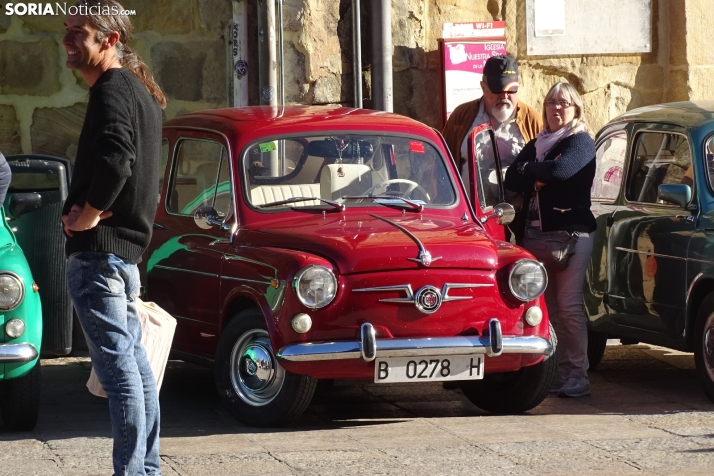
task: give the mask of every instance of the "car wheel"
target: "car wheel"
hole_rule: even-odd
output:
[[[5,425],[8,429],[16,431],[31,431],[36,425],[38,418],[40,402],[40,365],[39,360],[30,372],[23,377],[8,380],[3,382],[2,397],[0,400],[1,413]]]
[[[317,381],[309,376],[293,374],[287,371],[278,363],[270,341],[262,313],[255,308],[240,313],[233,318],[221,335],[216,355],[215,380],[219,395],[231,414],[238,420],[250,426],[269,427],[284,425],[302,414],[310,403]]]
[[[499,414],[518,414],[529,410],[540,404],[548,394],[556,376],[558,362],[557,355],[557,338],[551,324],[550,331],[550,341],[556,351],[537,365],[525,367],[515,372],[498,373],[486,375],[483,380],[464,382],[461,387],[463,393],[473,404],[490,413]]]
[[[694,353],[696,368],[704,391],[708,398],[714,401],[714,293],[710,293],[703,301],[698,310],[695,324],[694,337]]]
[[[588,348],[587,353],[589,365],[589,370],[595,370],[603,358],[606,348],[608,338],[608,334],[596,331],[588,330]]]

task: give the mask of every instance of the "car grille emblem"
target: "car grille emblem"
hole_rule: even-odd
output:
[[[394,303],[413,303],[418,310],[423,313],[428,314],[436,312],[444,302],[472,299],[472,296],[450,296],[448,292],[452,289],[461,289],[485,287],[491,287],[495,285],[491,284],[462,284],[448,283],[443,286],[441,290],[433,286],[429,285],[423,286],[414,293],[410,284],[369,288],[354,289],[353,292],[404,292],[407,297],[379,299],[379,302]]]
[[[422,312],[427,313],[434,313],[441,305],[442,299],[438,289],[432,286],[424,286],[416,292],[414,299],[416,307]]]

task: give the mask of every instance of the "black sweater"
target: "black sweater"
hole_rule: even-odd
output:
[[[134,263],[139,262],[150,241],[158,199],[158,175],[160,161],[162,114],[158,103],[133,73],[124,68],[107,70],[90,89],[90,95],[85,118],[78,144],[77,156],[67,199],[62,213],[67,215],[74,204],[83,206],[87,203],[96,209],[113,212],[112,216],[99,222],[98,226],[92,229],[74,233],[74,237],[67,237],[66,248],[67,256],[77,252],[90,251],[113,253]]]
[[[557,230],[591,232],[595,231],[597,224],[591,211],[590,193],[596,169],[596,151],[593,139],[586,133],[577,133],[558,142],[540,163],[536,161],[535,139],[531,141],[524,147],[506,173],[504,187],[512,191],[524,193],[524,205],[529,203],[536,181],[546,184],[539,190],[539,203],[542,231],[553,231]],[[519,239],[523,236],[528,212],[520,214],[515,233]],[[528,162],[522,174],[517,170],[520,162]]]

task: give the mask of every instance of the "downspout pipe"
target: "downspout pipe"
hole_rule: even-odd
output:
[[[284,53],[283,37],[284,33],[283,24],[283,0],[276,0],[277,8],[277,22],[278,44],[278,48],[279,74],[278,78],[280,95],[279,98],[279,106],[285,106],[285,96]]]
[[[277,67],[275,29],[275,0],[258,0],[257,4],[258,8],[258,50],[259,72],[259,95],[260,105],[277,106]]]
[[[391,18],[391,0],[371,0],[372,26],[373,35],[372,56],[372,93],[373,109],[393,112],[393,92],[392,59],[393,52]]]
[[[361,0],[352,0],[352,28],[353,34],[352,38],[353,42],[353,80],[354,102],[354,108],[363,108],[362,74],[361,47],[361,31],[360,27],[361,21],[360,16],[361,4]]]

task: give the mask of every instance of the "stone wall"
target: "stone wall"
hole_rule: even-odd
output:
[[[439,127],[438,43],[442,22],[506,20],[508,51],[519,60],[522,79],[520,98],[538,108],[547,89],[556,81],[568,81],[578,88],[584,99],[590,121],[595,130],[625,110],[653,103],[714,97],[714,83],[708,80],[714,69],[714,51],[709,47],[707,25],[712,0],[653,0],[653,52],[642,54],[568,56],[556,57],[529,56],[526,51],[525,0],[391,0],[394,53],[394,111]],[[0,150],[7,154],[23,152],[47,153],[73,158],[89,91],[80,76],[64,67],[63,17],[7,17],[0,7]],[[232,0],[124,0],[124,7],[136,10],[134,47],[151,68],[168,97],[167,119],[188,111],[229,105],[229,63],[226,51],[225,29],[232,16]],[[352,104],[352,51],[351,0],[284,0],[285,93],[288,104]],[[362,0],[362,73],[366,107],[370,107],[370,0]],[[257,44],[256,0],[248,0],[249,43]],[[257,90],[256,74],[249,75],[251,87]],[[258,61],[255,51],[248,58],[254,67]],[[257,103],[257,92],[251,94],[251,100]]]
[[[41,153],[74,158],[78,136],[82,125],[89,89],[81,76],[65,67],[66,54],[61,42],[64,34],[64,16],[6,16],[4,7],[0,7],[0,151],[7,155],[18,153]],[[132,21],[134,28],[134,39],[130,44],[150,67],[167,96],[168,104],[164,114],[167,119],[188,111],[228,105],[227,80],[227,61],[224,33],[232,15],[230,0],[123,0],[122,5],[137,12]]]

